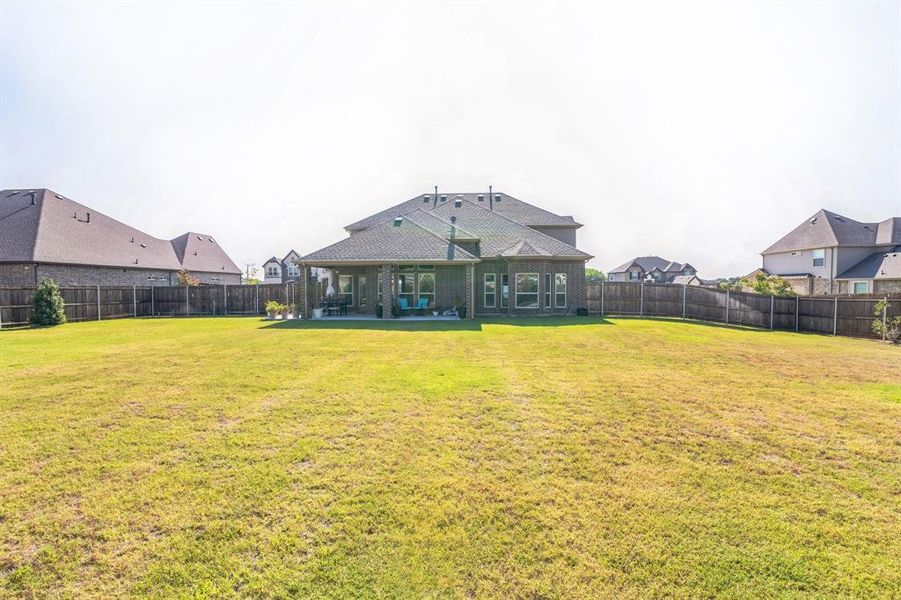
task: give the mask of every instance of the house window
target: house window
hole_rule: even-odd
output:
[[[853,294],[869,294],[869,283],[866,281],[857,281],[853,283]]]
[[[813,267],[820,267],[824,266],[825,260],[825,249],[816,249],[812,251],[813,259]]]
[[[274,265],[271,265],[266,267],[266,277],[279,277],[279,271],[278,266]]]
[[[397,284],[398,300],[405,299],[409,308],[415,305],[414,296],[415,298],[415,273],[399,273],[397,277]]]
[[[509,305],[509,275],[505,273],[501,275],[501,307],[506,309]]]
[[[349,305],[353,305],[353,275],[338,275],[338,293],[342,301],[347,303]]]
[[[287,268],[287,272],[288,276],[292,277],[296,277],[300,275],[299,271],[299,267],[295,264],[291,263]]]
[[[567,303],[567,298],[566,273],[555,273],[555,307],[560,308],[565,308]]]
[[[632,280],[639,280],[640,278],[640,272],[638,271],[629,271],[629,279]]]
[[[484,296],[483,305],[487,308],[492,308],[496,307],[496,292],[497,290],[496,273],[486,273],[484,276]]]
[[[551,307],[551,293],[552,277],[551,273],[545,273],[544,294],[544,303],[545,307]]]
[[[435,303],[435,272],[420,272],[418,275],[418,296],[419,300],[426,299],[428,302],[427,306],[434,307]]]
[[[538,308],[539,286],[539,277],[538,273],[517,273],[515,281],[516,285],[515,298],[516,308]]]
[[[358,276],[358,289],[359,303],[358,303],[360,307],[366,307],[368,300],[368,293],[367,278],[364,276]]]

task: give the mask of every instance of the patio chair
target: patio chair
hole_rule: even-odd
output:
[[[429,302],[428,298],[419,298],[418,303],[416,307],[419,310],[423,310],[428,308]]]
[[[398,302],[399,304],[399,308],[402,310],[409,310],[410,308],[408,300],[405,298],[399,298]]]

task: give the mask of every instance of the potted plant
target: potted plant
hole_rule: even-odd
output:
[[[280,303],[274,300],[268,300],[265,305],[265,310],[269,319],[274,319],[279,311],[280,309]]]
[[[376,318],[380,318],[379,319],[383,318],[383,304],[381,303],[377,303],[375,307],[375,312]]]
[[[465,319],[466,317],[467,312],[467,308],[466,304],[463,304],[458,307],[458,314],[460,319]]]
[[[279,308],[279,312],[282,319],[283,320],[287,320],[289,312],[290,312],[291,308],[289,305],[280,304]]]

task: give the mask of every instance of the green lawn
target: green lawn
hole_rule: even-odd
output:
[[[31,596],[489,597],[806,596],[901,596],[901,349],[871,341],[745,330],[666,321],[571,319],[421,324],[275,325],[252,318],[114,320],[0,333],[0,596]]]

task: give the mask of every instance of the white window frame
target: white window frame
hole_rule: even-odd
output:
[[[825,267],[825,249],[814,249],[812,252],[812,267]],[[817,261],[822,261],[818,265]]]
[[[485,273],[483,277],[483,307],[488,308],[496,308],[497,304],[497,273]],[[490,293],[492,296],[492,300],[490,304],[488,303],[489,285],[493,288]]]
[[[278,265],[268,265],[266,268],[266,277],[280,277],[280,271]]]
[[[554,274],[554,302],[555,308],[566,308],[567,304],[567,274],[559,272]],[[560,302],[560,298],[561,294],[563,298],[562,302]],[[562,294],[560,291],[560,287],[562,284]],[[562,282],[561,284],[560,278],[562,278]]]
[[[536,272],[519,272],[514,274],[515,291],[514,296],[514,307],[518,309],[529,310],[538,309],[540,304],[540,274]],[[520,278],[527,278],[531,279],[534,276],[535,285],[535,292],[520,292]],[[535,296],[534,306],[520,306],[520,296],[522,296]]]
[[[500,292],[500,308],[509,308],[510,304],[510,286],[509,277],[508,273],[501,273]]]
[[[853,294],[870,294],[870,282],[867,280],[860,280],[858,281],[851,281],[851,290]],[[858,292],[856,288],[857,284],[864,284],[866,287],[866,291],[862,292]]]
[[[299,267],[295,264],[289,264],[287,268],[287,275],[290,277],[296,277],[300,275],[300,271]]]
[[[359,301],[359,307],[365,307],[368,302],[368,294],[367,277],[364,275],[360,275],[357,280]]]
[[[437,281],[436,275],[434,271],[418,271],[416,277],[416,306],[419,306],[419,300],[423,297],[427,298],[429,301],[427,308],[434,308],[436,299]],[[424,293],[421,291],[423,278],[428,278],[431,277],[433,291]]]

